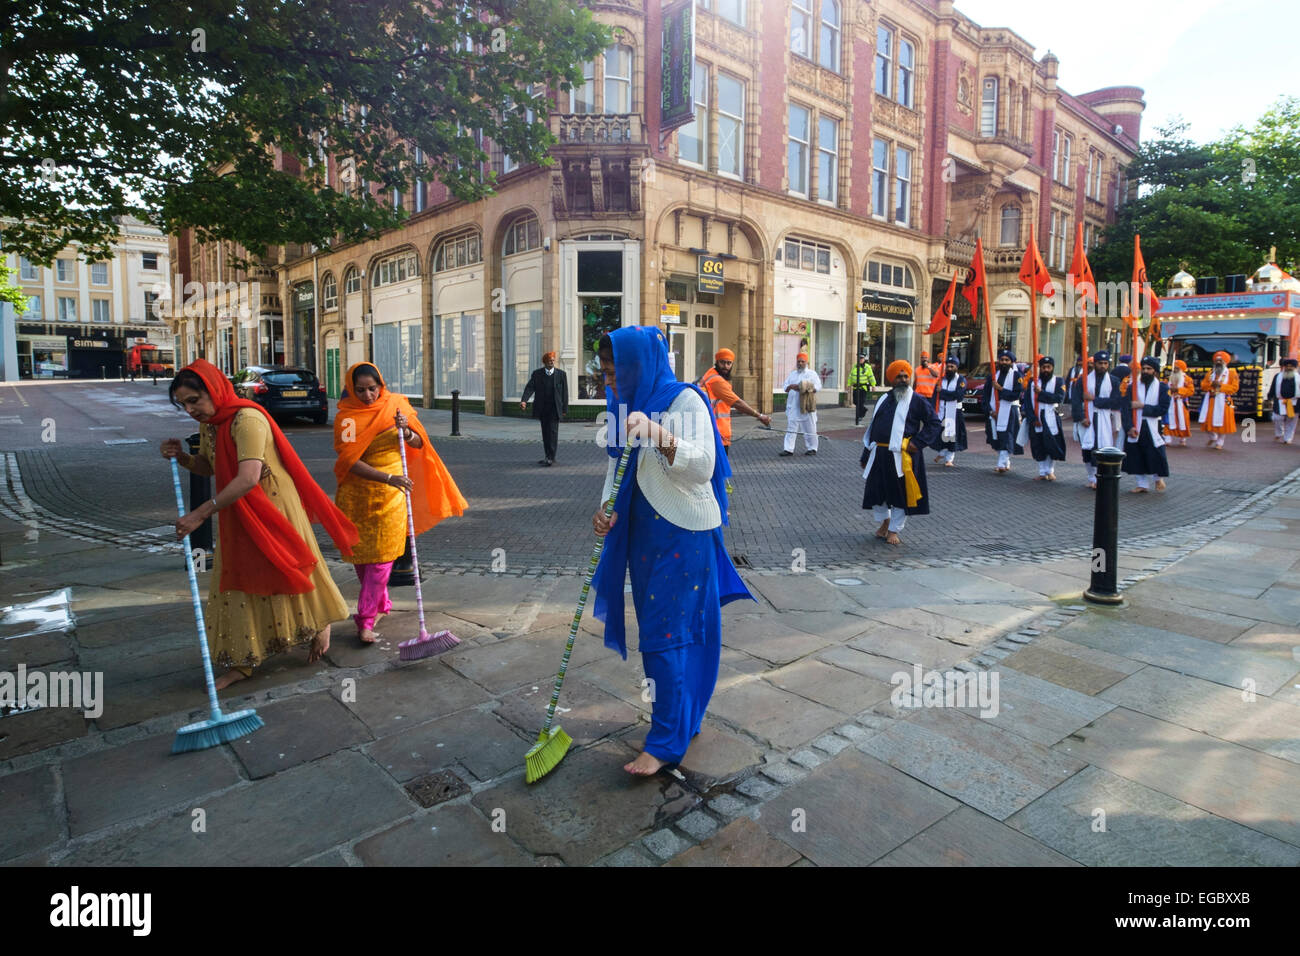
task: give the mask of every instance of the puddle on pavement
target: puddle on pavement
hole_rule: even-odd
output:
[[[44,595],[29,602],[7,606],[0,609],[0,640],[9,640],[52,631],[71,631],[76,623],[70,605],[70,590],[65,588]]]

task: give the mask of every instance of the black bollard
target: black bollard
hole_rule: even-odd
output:
[[[1092,552],[1090,558],[1091,574],[1090,587],[1083,595],[1086,600],[1099,604],[1120,605],[1124,600],[1117,590],[1118,562],[1117,548],[1118,528],[1118,507],[1120,468],[1125,453],[1112,447],[1093,451],[1093,457],[1098,470]]]
[[[460,437],[459,425],[460,413],[460,391],[454,388],[451,393],[452,397],[452,405],[451,409],[452,415],[451,436],[456,437]]]
[[[156,386],[158,382],[158,374],[156,368],[152,372],[152,385]]]
[[[394,561],[388,582],[390,587],[399,587],[414,586],[415,582],[413,564],[410,546],[410,540],[408,536],[403,555]],[[424,577],[421,573],[421,582]]]
[[[196,570],[206,571],[212,567],[211,558],[213,547],[212,521],[210,517],[189,536],[192,549],[201,549],[209,557],[202,568],[196,558]],[[211,477],[190,472],[189,510],[192,511],[213,497]],[[196,433],[189,436],[186,441],[190,455],[197,455],[200,444],[200,435]]]
[[[101,379],[106,381],[106,366],[101,365]]]

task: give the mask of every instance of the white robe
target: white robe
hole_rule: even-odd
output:
[[[1198,419],[1199,424],[1205,424],[1212,405],[1213,407],[1213,417],[1211,423],[1212,427],[1223,427],[1225,419],[1225,404],[1228,398],[1224,392],[1220,391],[1212,395],[1207,394],[1207,398],[1202,402]],[[1230,370],[1225,367],[1222,373],[1213,372],[1211,378],[1211,384],[1217,384],[1221,387],[1228,383]]]
[[[1087,400],[1087,388],[1096,373],[1091,373],[1088,380],[1084,385],[1085,408],[1091,407],[1092,416],[1082,430],[1080,441],[1082,449],[1087,451],[1109,447],[1118,447],[1117,437],[1121,429],[1120,415],[1117,410],[1099,409],[1092,403]],[[1101,387],[1094,397],[1099,398],[1108,398],[1111,393],[1111,378],[1108,374],[1102,377]]]
[[[816,412],[804,413],[800,410],[799,390],[792,392],[786,391],[786,410],[787,422],[791,424],[807,421],[815,421]],[[820,391],[821,383],[820,376],[809,367],[802,372],[794,370],[788,375],[783,387],[797,386],[804,381],[812,382],[815,391]]]

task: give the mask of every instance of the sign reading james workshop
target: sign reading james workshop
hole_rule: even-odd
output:
[[[660,129],[663,134],[694,120],[693,75],[694,25],[694,0],[684,0],[663,10],[662,42],[661,111]]]

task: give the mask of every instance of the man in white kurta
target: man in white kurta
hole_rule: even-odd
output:
[[[821,386],[820,376],[808,367],[808,355],[802,352],[797,355],[796,369],[790,373],[785,382],[787,427],[781,456],[793,456],[798,435],[802,432],[806,448],[805,455],[815,455],[818,447],[817,420],[814,397],[813,410],[809,412],[802,411],[801,395],[810,392],[815,396]]]
[[[1120,389],[1120,382],[1109,372],[1110,352],[1102,350],[1093,355],[1093,371],[1075,381],[1071,394],[1072,414],[1075,424],[1076,437],[1080,442],[1087,473],[1087,486],[1094,490],[1097,486],[1097,468],[1093,457],[1094,451],[1110,447],[1117,447],[1122,438],[1121,413],[1125,400]]]

